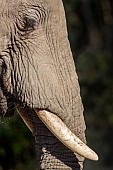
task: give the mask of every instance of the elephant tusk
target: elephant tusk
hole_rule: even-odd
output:
[[[35,109],[35,113],[36,112],[38,116],[41,120],[52,133],[66,146],[75,153],[75,152],[86,158],[97,161],[98,159],[98,155],[91,149],[85,144],[75,135],[71,132],[68,128],[59,117],[52,113],[44,110],[40,111]]]
[[[19,107],[15,108],[17,109],[17,111],[22,119],[23,119],[24,122],[31,132],[33,132],[33,128],[31,123],[27,115],[27,113],[28,111],[24,109],[26,108]]]

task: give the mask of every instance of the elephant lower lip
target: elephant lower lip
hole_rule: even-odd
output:
[[[50,112],[43,110],[39,110],[35,109],[35,113],[36,112],[38,116],[46,126],[60,141],[71,150],[74,152],[75,152],[81,155],[82,156],[92,160],[98,160],[98,157],[96,153],[81,141],[77,136],[72,133],[59,117],[58,117],[54,114]]]

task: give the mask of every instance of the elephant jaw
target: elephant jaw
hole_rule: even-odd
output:
[[[35,113],[36,112],[38,116],[41,120],[52,133],[66,146],[75,153],[77,153],[86,158],[93,160],[98,160],[98,155],[91,149],[79,139],[76,135],[72,133],[59,117],[52,113],[44,110],[40,111],[35,109]]]

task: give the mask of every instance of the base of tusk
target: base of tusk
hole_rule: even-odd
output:
[[[35,108],[35,112],[36,112],[38,116],[41,120],[52,133],[66,146],[75,153],[77,153],[86,158],[96,161],[98,160],[98,155],[91,149],[85,144],[75,135],[73,134],[63,122],[61,119],[54,114],[44,110],[42,111],[36,110]]]

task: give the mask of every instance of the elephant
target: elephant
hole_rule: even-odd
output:
[[[38,169],[53,170],[82,170],[83,168],[84,157],[94,160],[98,160],[98,157],[96,153],[86,145],[86,140],[85,133],[86,127],[83,112],[83,107],[78,79],[69,41],[68,37],[65,14],[62,0],[7,0],[0,0],[0,115],[2,119],[7,116],[13,116],[15,108],[32,133],[35,139],[37,157]]]

